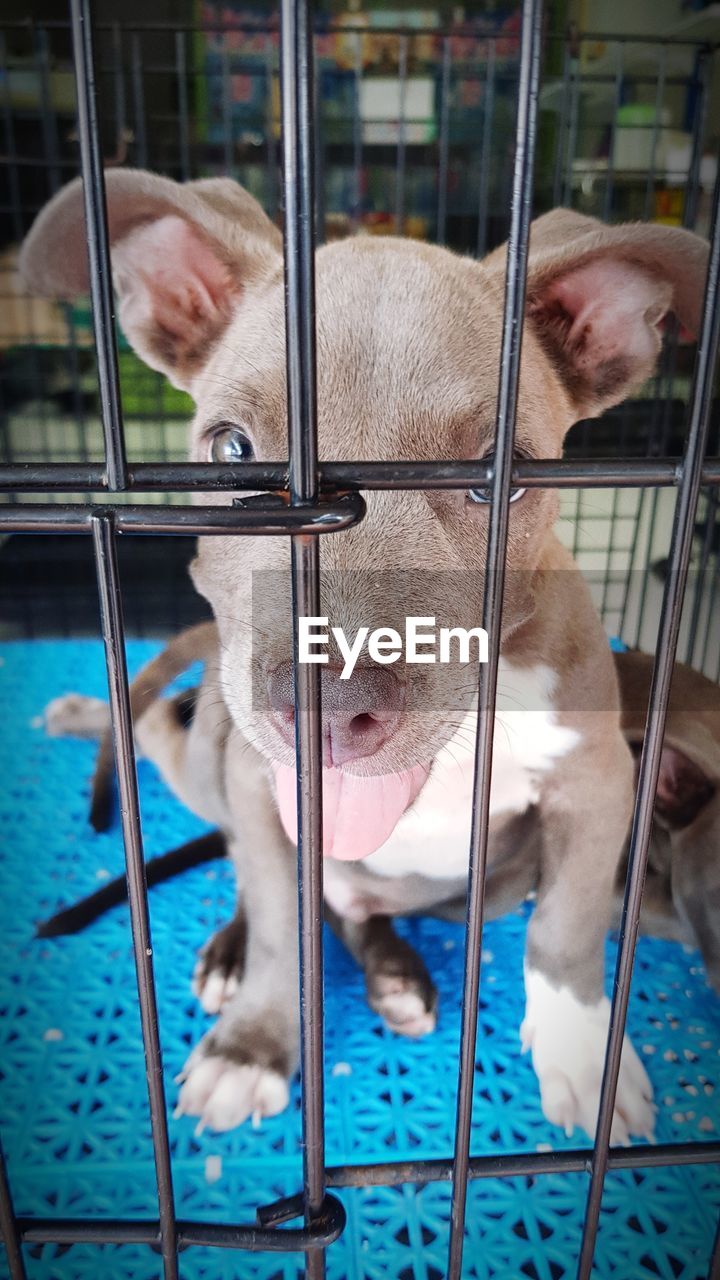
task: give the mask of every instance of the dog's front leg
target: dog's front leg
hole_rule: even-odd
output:
[[[604,993],[604,948],[611,915],[613,885],[632,807],[632,765],[629,752],[618,731],[588,739],[544,780],[540,802],[543,842],[536,906],[529,925],[525,965],[526,1015],[520,1032],[524,1049],[530,1049],[540,1086],[544,1115],[571,1134],[576,1124],[594,1137],[611,1004]],[[631,1042],[625,1039],[611,1135],[612,1142],[627,1144],[632,1133],[652,1139],[654,1120],[651,1085]]]
[[[226,793],[235,828],[228,847],[237,866],[247,923],[244,975],[231,998],[225,1003],[216,1024],[195,1049],[187,1063],[177,1111],[199,1117],[201,1125],[218,1130],[229,1130],[250,1117],[255,1121],[283,1110],[289,1100],[288,1083],[297,1068],[299,1051],[296,852],[282,828],[259,757],[245,744],[228,745],[226,765]]]

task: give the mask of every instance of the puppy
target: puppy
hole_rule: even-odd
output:
[[[686,665],[675,664],[658,784],[640,926],[645,932],[689,943],[701,949],[710,984],[720,994],[720,703],[720,687]],[[652,658],[637,651],[616,655],[621,692],[622,728],[635,757],[640,757],[652,672]],[[626,865],[624,858],[620,868],[623,879]]]
[[[700,948],[711,985],[720,993],[720,806],[716,800],[720,783],[720,687],[692,669],[677,662],[669,701],[640,922],[640,932]],[[131,683],[131,700],[137,747],[156,765],[177,797],[198,813],[207,790],[196,786],[197,778],[221,778],[229,721],[220,735],[207,734],[205,724],[195,725],[199,689],[190,689],[168,699],[161,696],[166,686],[195,661],[206,665],[206,689],[214,689],[218,657],[217,633],[213,624],[202,624],[178,635]],[[434,1027],[436,989],[420,958],[404,945],[402,972],[397,973],[398,941],[385,918],[376,915],[366,923],[373,939],[362,955],[369,1001],[396,1033],[420,1036]],[[102,739],[94,776],[90,821],[97,831],[110,826],[113,802],[113,759],[107,703],[75,693],[55,699],[45,710],[48,734]],[[192,987],[206,1012],[216,1015],[236,991],[244,972],[247,926],[241,899],[235,918],[208,941],[196,964]],[[620,689],[622,730],[634,756],[639,760],[651,684],[652,658],[637,651],[614,655]],[[528,886],[535,892],[538,870],[536,831],[527,827],[507,856],[504,875],[494,874],[485,897],[485,913],[490,920],[515,907]],[[79,932],[111,908],[127,900],[127,881],[121,876],[37,926],[37,937],[54,937]],[[146,863],[148,886],[167,881],[184,870],[226,855],[229,832],[214,830]],[[463,921],[465,898],[427,906],[427,913]],[[624,852],[616,878],[614,922],[619,923],[627,866]],[[329,909],[328,921],[347,941],[347,926]],[[212,820],[221,811],[204,808],[205,816]]]
[[[518,897],[535,883],[538,898],[528,931],[523,1042],[532,1052],[545,1114],[553,1123],[594,1133],[609,1009],[603,986],[603,950],[632,803],[633,761],[621,730],[617,677],[585,583],[554,534],[557,494],[532,488],[512,494],[492,791],[488,880]],[[187,1065],[179,1108],[219,1130],[284,1107],[298,1051],[296,929],[293,716],[287,541],[244,537],[201,539],[191,576],[214,610],[219,646],[183,748],[167,746],[167,773],[181,765],[197,809],[225,831],[240,880],[247,928],[243,977]],[[473,764],[474,678],[469,667],[358,664],[350,680],[342,681],[340,653],[332,648],[323,671],[325,898],[349,947],[368,968],[374,1001],[391,1025],[417,1035],[433,1026],[434,1008],[425,980],[390,926],[395,913],[454,907],[466,888]],[[109,231],[120,323],[139,355],[194,397],[193,460],[279,459],[287,453],[282,255],[279,234],[248,194],[226,179],[180,185],[151,174],[116,170],[107,174]],[[505,267],[503,248],[479,263],[421,243],[375,238],[332,243],[317,253],[318,432],[322,459],[485,458],[492,455]],[[532,224],[516,438],[519,457],[558,458],[569,426],[620,401],[651,374],[660,346],[661,323],[669,310],[695,331],[708,256],[704,242],[682,229],[635,224],[611,227],[559,209]],[[402,630],[405,617],[431,615],[468,629],[480,618],[487,543],[487,490],[372,494],[362,524],[323,542],[323,612],[349,636],[368,620]],[[73,182],[41,213],[24,246],[21,265],[33,292],[67,298],[88,290],[81,187]],[[631,1044],[625,1043],[612,1132],[613,1142],[653,1133],[650,1082]],[[518,845],[528,850],[527,874],[511,866]],[[371,969],[379,935],[383,941],[382,975]],[[201,772],[213,754],[222,768]],[[231,503],[231,494],[197,497]]]

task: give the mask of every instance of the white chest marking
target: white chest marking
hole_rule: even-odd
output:
[[[376,874],[387,876],[417,874],[440,879],[461,879],[467,876],[469,848],[476,711],[468,711],[461,727],[436,756],[428,779],[413,807],[402,817],[389,840],[363,863]],[[551,701],[558,675],[544,664],[531,668],[517,668],[501,658],[495,723],[490,808],[491,816],[523,812],[538,799],[541,776],[580,740],[576,731],[557,724]]]

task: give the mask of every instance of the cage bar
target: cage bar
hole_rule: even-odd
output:
[[[123,433],[117,351],[114,329],[114,312],[104,180],[97,109],[94,61],[89,0],[71,0],[71,17],[77,100],[77,112],[86,225],[89,255],[90,284],[105,451],[108,488],[114,491],[126,486],[126,460]]]
[[[460,489],[491,486],[495,467],[486,459],[428,462],[387,461],[377,462],[322,462],[318,464],[321,496],[342,498],[347,491]],[[682,458],[649,458],[645,459],[566,459],[514,461],[511,474],[511,485],[521,487],[569,489],[580,488],[677,488],[682,477]],[[241,491],[269,491],[274,494],[289,491],[289,470],[287,462],[248,462],[239,467],[208,463],[138,463],[128,466],[127,492]],[[0,466],[0,492],[20,490],[26,493],[92,493],[107,489],[103,468],[98,464],[54,463],[7,463]],[[720,456],[704,459],[700,478],[703,486],[717,486],[720,482]],[[174,517],[169,511],[165,516],[170,523]],[[0,519],[7,508],[0,505]],[[187,512],[177,519],[187,519]]]
[[[398,75],[400,84],[398,130],[396,151],[395,204],[395,234],[402,236],[405,216],[406,152],[406,118],[409,39],[408,34],[404,33],[399,36],[398,59]]]
[[[719,1222],[716,1234],[708,1276],[708,1280],[720,1280],[720,1224]]]
[[[249,463],[240,469],[201,463],[127,463],[123,439],[88,0],[71,0],[71,22],[49,22],[33,34],[44,96],[45,160],[17,157],[7,98],[5,116],[12,213],[23,233],[17,166],[31,164],[45,170],[49,189],[57,189],[70,163],[61,156],[48,107],[49,31],[72,30],[106,463],[9,463],[0,468],[0,490],[10,495],[135,492],[268,491],[229,506],[183,507],[15,502],[0,507],[0,530],[92,534],[95,549],[112,707],[158,1186],[159,1218],[150,1220],[16,1218],[0,1150],[0,1216],[13,1280],[26,1280],[21,1243],[136,1242],[163,1249],[166,1276],[177,1275],[177,1250],[190,1245],[283,1252],[304,1249],[311,1278],[324,1275],[324,1249],[342,1232],[344,1210],[325,1188],[453,1181],[449,1276],[459,1275],[467,1182],[471,1179],[585,1171],[592,1174],[578,1275],[587,1280],[592,1263],[605,1171],[706,1163],[720,1159],[720,1143],[686,1143],[608,1150],[609,1131],[632,968],[648,835],[669,683],[686,580],[692,521],[701,484],[710,488],[702,564],[708,564],[720,473],[720,456],[703,460],[714,357],[718,339],[718,200],[715,195],[713,246],[686,458],[608,459],[513,463],[512,448],[534,147],[541,2],[525,0],[511,235],[508,255],[496,461],[318,463],[315,418],[314,283],[315,163],[321,153],[314,132],[310,3],[282,0],[282,90],[289,427],[289,462]],[[364,516],[360,490],[455,489],[490,486],[494,494],[483,623],[493,638],[502,603],[509,486],[644,489],[678,488],[676,515],[638,794],[597,1141],[591,1149],[469,1157],[495,686],[499,640],[480,684],[461,1055],[455,1159],[406,1161],[325,1168],[322,1060],[322,918],[320,684],[316,667],[295,664],[303,1090],[304,1196],[258,1211],[259,1226],[189,1222],[175,1219],[124,651],[115,537],[135,533],[274,535],[291,537],[294,625],[300,613],[319,613],[320,551],[317,535],[345,529]],[[143,164],[153,143],[145,128],[143,77],[149,71],[166,71],[178,86],[179,171],[189,178],[193,159],[187,93],[189,23],[133,23],[129,41],[130,80],[136,123],[136,158]],[[581,74],[573,41],[549,32],[546,39],[564,41],[563,90],[554,183],[557,203],[570,202],[582,83],[614,84],[616,108],[623,96],[623,47],[641,36],[617,37],[618,61],[615,75]],[[491,140],[496,84],[495,39],[488,39],[478,201],[478,248],[486,248]],[[696,223],[711,50],[700,52],[695,74],[698,91],[683,224]],[[438,239],[443,240],[447,222],[449,146],[450,29],[439,29],[443,52],[437,207]],[[401,232],[405,214],[407,73],[412,29],[396,26],[402,91],[396,158],[395,218]],[[656,86],[656,113],[645,199],[646,215],[653,199],[660,110],[666,88],[684,81],[667,73],[665,51],[674,41],[653,40],[662,50],[659,78],[633,76],[633,82]],[[362,194],[361,43],[365,29],[358,27],[353,111],[354,221],[359,219]],[[126,129],[121,27],[115,22],[98,25],[110,34],[118,145]],[[223,42],[222,60],[225,168],[230,175],[234,166],[229,41]],[[267,37],[267,183],[272,192],[276,180],[272,109],[272,27],[257,27]],[[168,31],[175,39],[169,66],[143,65],[141,34]],[[666,406],[652,448],[667,452],[671,425]],[[694,654],[701,603],[699,588],[693,603],[688,654]],[[611,152],[603,202],[610,214],[615,177]],[[278,1230],[293,1209],[306,1220],[302,1228]],[[710,1265],[712,1280],[720,1280],[720,1232]],[[672,347],[663,374],[669,390],[675,369]],[[207,28],[230,34],[235,28],[220,22]]]
[[[603,219],[609,221],[612,213],[615,176],[615,155],[617,139],[617,129],[618,113],[623,102],[624,79],[624,48],[623,44],[618,44],[615,51],[616,63],[613,110],[605,190],[603,201]]]
[[[449,132],[450,89],[451,81],[451,40],[446,36],[443,41],[440,99],[440,124],[437,203],[437,242],[443,246],[446,241],[448,190]]]
[[[479,181],[478,188],[478,218],[477,257],[484,258],[487,248],[487,237],[490,155],[494,111],[495,91],[496,40],[492,38],[487,41],[487,51],[484,83],[485,87]]]
[[[320,563],[318,542],[299,535],[292,537],[291,552],[298,840],[298,878],[304,1211],[308,1229],[321,1209],[325,1195],[324,1081],[323,1076],[323,944],[321,687],[318,666],[298,662],[298,617],[320,614]],[[286,339],[290,510],[301,514],[318,501],[319,481],[317,464],[314,233],[316,225],[315,195],[313,38],[309,0],[281,0],[281,89],[286,309]],[[308,1256],[307,1271],[310,1280],[323,1280],[326,1256],[321,1252]]]
[[[27,1274],[21,1248],[22,1232],[14,1210],[3,1149],[0,1144],[0,1224],[11,1280],[27,1280]]]
[[[493,735],[501,629],[497,624],[502,614],[515,424],[518,391],[534,169],[541,44],[542,0],[523,0],[511,229],[508,243],[501,356],[495,436],[495,468],[492,482],[482,624],[489,636],[487,665],[480,668],[467,905],[466,943],[448,1269],[448,1280],[459,1280],[462,1264],[477,1031],[484,888],[488,837]]]
[[[111,516],[93,515],[92,529],[109,691],[112,733],[118,784],[129,902],[149,1100],[160,1220],[160,1242],[166,1280],[178,1280],[176,1227],[169,1140],[160,1042],[144,856],[140,818],[129,688],[124,645],[124,630],[113,521]]]
[[[577,1280],[589,1280],[593,1264],[619,1072],[655,798],[659,774],[663,736],[689,563],[704,453],[707,441],[720,330],[720,172],[713,200],[711,244],[697,357],[690,403],[688,441],[678,493],[660,621],[630,843],[627,879],[614,984],[612,1005],[589,1190]]]

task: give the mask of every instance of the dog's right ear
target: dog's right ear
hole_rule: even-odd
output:
[[[608,225],[568,209],[555,209],[532,222],[527,271],[527,320],[548,355],[578,418],[596,417],[640,387],[653,371],[661,346],[662,326],[669,311],[693,334],[698,333],[708,260],[707,242],[687,229],[657,224],[631,223]],[[483,261],[483,269],[498,291],[505,271],[506,247],[502,246]]]
[[[164,373],[176,386],[189,390],[246,293],[282,266],[282,237],[252,196],[230,179],[211,179],[181,184],[145,171],[114,169],[105,174],[113,279],[119,302],[119,321],[130,343],[146,363]],[[19,267],[30,289],[39,296],[71,299],[89,292],[89,273],[82,184],[80,178],[63,189],[40,213],[22,248]]]

